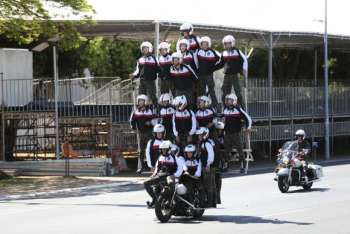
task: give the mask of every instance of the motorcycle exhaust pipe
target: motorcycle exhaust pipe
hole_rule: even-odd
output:
[[[198,208],[193,206],[195,205],[193,205],[189,202],[180,196],[177,196],[180,200],[184,202],[192,208],[192,209],[197,210],[204,210],[204,208]]]

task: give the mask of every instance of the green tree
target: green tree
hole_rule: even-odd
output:
[[[90,16],[94,11],[91,5],[90,5],[84,0],[49,0],[45,1],[39,0],[0,0],[0,35],[14,41],[21,45],[29,44],[41,38],[45,39],[58,34],[62,39],[60,43],[65,47],[69,48],[74,47],[78,47],[81,36],[77,30],[77,26],[85,23],[90,20]],[[66,16],[74,16],[82,20],[75,21],[52,21],[53,18],[63,18]]]

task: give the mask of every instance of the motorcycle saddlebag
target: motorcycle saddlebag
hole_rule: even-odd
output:
[[[314,170],[315,176],[316,174],[316,179],[319,179],[324,176],[323,173],[323,168],[321,166],[313,164],[309,164],[309,166],[308,167],[313,170]]]

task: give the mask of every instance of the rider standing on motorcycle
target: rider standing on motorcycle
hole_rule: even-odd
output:
[[[214,140],[215,146],[214,145],[215,155],[215,159],[214,161],[216,165],[215,181],[216,181],[217,200],[217,204],[221,204],[221,195],[222,177],[221,172],[227,169],[227,165],[223,165],[224,151],[224,131],[225,125],[222,121],[217,121],[215,124],[215,136]]]
[[[216,207],[217,202],[216,193],[215,172],[216,170],[214,161],[215,159],[213,141],[209,137],[209,129],[205,127],[201,127],[195,132],[198,136],[198,145],[199,157],[200,157],[203,169],[203,181],[204,189],[207,195],[207,202],[206,207]]]
[[[296,139],[298,144],[298,149],[299,155],[298,155],[303,167],[301,171],[302,171],[302,178],[308,179],[307,178],[306,176],[305,178],[307,166],[307,159],[311,152],[311,148],[309,142],[304,138],[306,138],[306,134],[304,130],[302,129],[300,129],[296,131],[295,136]]]
[[[135,108],[132,112],[130,118],[130,124],[133,130],[137,130],[137,134],[139,135],[139,141],[138,143],[140,147],[140,153],[138,161],[138,166],[137,173],[141,174],[144,168],[144,163],[145,151],[148,140],[152,137],[152,121],[155,117],[154,112],[150,107],[148,101],[148,97],[145,95],[138,95],[136,99],[136,103],[137,103]]]
[[[242,173],[244,172],[243,163],[243,144],[241,138],[240,133],[242,129],[242,121],[245,121],[246,130],[249,131],[251,130],[252,120],[250,116],[242,109],[238,103],[237,96],[234,94],[230,94],[225,97],[225,108],[223,113],[225,121],[225,159],[227,163],[233,161],[232,152],[233,147],[237,149],[239,155],[240,167],[240,172]]]
[[[198,48],[199,50],[200,44],[200,38],[193,34],[194,28],[192,24],[188,23],[185,23],[180,26],[180,31],[183,38],[179,40],[185,39],[188,40],[189,44],[189,48],[188,49],[192,52],[196,52]]]
[[[172,57],[170,53],[170,44],[167,42],[161,42],[158,47],[159,49],[159,57],[158,57],[160,69],[159,78],[160,88],[161,94],[165,93],[169,93],[170,89],[174,94],[173,85],[170,79],[170,68],[172,64]]]
[[[161,181],[165,181],[167,176],[173,176],[178,179],[183,173],[183,161],[176,157],[170,154],[172,144],[169,140],[165,140],[159,145],[160,155],[155,165],[155,169],[150,179],[149,179],[144,182],[144,186],[148,194],[152,197],[152,201],[147,203],[149,208],[153,207],[155,203],[157,195],[153,187],[160,183]]]
[[[145,154],[146,154],[147,165],[151,170],[152,171],[154,170],[155,164],[158,158],[160,153],[159,148],[160,145],[165,138],[165,129],[163,125],[161,124],[156,124],[153,128],[153,138],[148,141]]]
[[[175,113],[175,109],[171,104],[171,98],[170,94],[166,93],[163,93],[159,98],[159,104],[160,106],[159,113],[161,120],[161,122],[164,126],[166,131],[167,139],[173,141],[174,139],[172,122],[173,114]]]
[[[131,80],[138,78],[140,79],[139,88],[139,94],[144,94],[148,96],[152,101],[153,106],[157,107],[156,87],[155,82],[157,78],[157,75],[160,71],[160,67],[157,59],[153,53],[153,46],[150,42],[146,41],[140,45],[140,49],[142,53],[142,57],[138,59],[136,68],[135,72],[130,75]]]
[[[215,114],[216,114],[214,109],[210,106],[210,101],[209,97],[205,96],[199,96],[197,100],[197,105],[196,118],[198,125],[198,127],[207,127],[210,131],[210,137],[214,138],[214,136],[213,134],[215,133],[214,128],[215,119],[214,118]]]
[[[189,66],[196,72],[198,71],[198,60],[196,52],[193,52],[189,50],[190,45],[188,40],[186,39],[182,39],[178,41],[177,46],[177,52],[179,52],[182,54],[183,58],[183,63]]]
[[[177,97],[173,100],[173,104],[176,109],[176,110],[173,116],[173,131],[174,135],[176,138],[176,143],[181,147],[183,147],[188,144],[192,142],[193,138],[193,136],[196,132],[196,127],[197,125],[195,115],[192,110],[190,110],[187,106],[187,101],[186,96],[182,95]]]

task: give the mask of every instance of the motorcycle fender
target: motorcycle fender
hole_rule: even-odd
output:
[[[276,173],[277,177],[282,176],[289,176],[289,169],[287,168],[283,168],[281,169]]]

